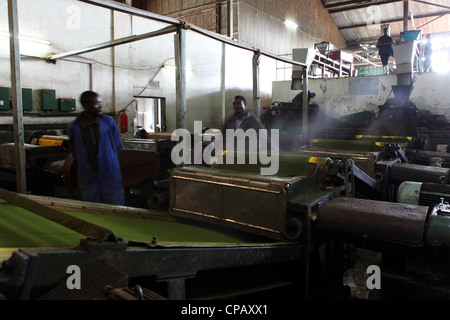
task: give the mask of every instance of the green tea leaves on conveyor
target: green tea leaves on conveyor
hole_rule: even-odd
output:
[[[22,196],[16,193],[11,192],[4,189],[0,188],[0,198],[10,203],[55,222],[88,237],[90,237],[99,242],[108,241],[118,242],[118,240],[112,231],[69,215],[61,211],[48,207],[37,202]]]

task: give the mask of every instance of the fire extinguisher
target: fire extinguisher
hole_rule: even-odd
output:
[[[121,127],[121,131],[122,133],[126,133],[128,130],[128,117],[125,111],[124,110],[120,117]]]

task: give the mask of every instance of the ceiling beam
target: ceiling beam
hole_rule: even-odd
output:
[[[427,14],[414,16],[414,19],[419,19],[433,17],[445,15],[450,14],[450,10],[448,11],[443,11]],[[363,23],[361,24],[357,24],[345,26],[342,26],[337,29],[341,30],[350,29],[363,27],[367,27],[368,25],[367,23]],[[403,17],[399,17],[401,18],[396,18],[384,20],[380,21],[379,24],[384,24],[396,22],[401,22],[403,21]]]
[[[367,38],[348,42],[347,41],[346,50],[354,51],[352,50],[362,49],[361,44],[367,44],[372,45],[377,43],[378,37],[369,37],[371,38]],[[368,52],[378,53],[378,49],[376,48],[368,48]],[[397,42],[398,41],[400,41],[400,37],[398,36],[392,36],[393,40]]]
[[[371,38],[366,38],[347,42],[347,44],[345,50],[354,51],[360,49],[362,49],[360,44],[367,44],[372,45],[376,43],[378,39],[378,37],[369,37]],[[438,32],[431,34],[435,37],[442,36],[450,36],[450,32]],[[401,39],[400,35],[392,35],[393,40],[397,42],[397,41],[401,41]],[[368,52],[371,53],[378,53],[378,49],[374,48],[368,48]]]
[[[443,8],[450,9],[450,6],[448,6],[440,4],[432,3],[427,1],[417,0],[411,0],[418,3],[426,4],[439,7]]]
[[[367,2],[367,0],[346,0],[348,1],[344,1],[328,4],[324,3],[325,8],[327,9],[332,8],[343,7],[345,6],[354,4]],[[325,0],[321,0],[323,1]]]
[[[397,2],[401,2],[404,0],[381,0],[379,1],[375,1],[358,5],[350,6],[348,6],[340,8],[328,9],[328,11],[330,14],[335,13],[348,11],[353,10],[361,9],[366,8],[372,6],[388,4]]]

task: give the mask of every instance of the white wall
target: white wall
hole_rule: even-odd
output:
[[[377,113],[379,105],[383,105],[388,97],[394,97],[391,91],[392,85],[397,85],[397,77],[394,75],[377,76],[348,78],[320,79],[311,79],[308,84],[310,91],[316,93],[316,97],[312,101],[317,103],[320,109],[326,112],[329,117],[338,117],[362,111],[371,110]],[[416,104],[417,108],[431,111],[434,114],[441,114],[446,116],[447,120],[450,120],[450,92],[448,83],[450,82],[450,73],[417,73],[413,75],[415,80],[413,90],[411,94],[411,101]],[[273,82],[273,101],[290,102],[301,91],[290,90],[291,81]]]
[[[26,52],[22,51],[28,57],[22,57],[21,66],[21,74],[22,86],[34,89],[33,98],[33,113],[39,112],[40,99],[38,89],[56,89],[56,98],[77,98],[77,113],[81,111],[78,99],[81,93],[92,88],[102,96],[104,113],[117,113],[126,107],[129,120],[129,132],[122,137],[129,138],[133,133],[134,107],[132,103],[134,95],[165,97],[167,108],[167,131],[176,130],[176,100],[175,69],[163,67],[166,60],[173,64],[174,52],[174,33],[80,55],[84,62],[88,62],[94,66],[92,74],[89,64],[70,61],[59,60],[54,64],[49,64],[43,59],[53,54],[84,48],[123,37],[150,32],[164,28],[166,24],[118,12],[113,15],[111,11],[74,0],[20,0],[18,4],[19,16],[19,35],[50,41],[50,45],[34,44]],[[221,127],[225,116],[231,113],[231,105],[232,97],[238,94],[245,95],[252,110],[252,60],[253,52],[221,43],[188,30],[187,35],[187,128],[193,131],[193,121],[202,120],[205,127]],[[272,83],[275,79],[275,60],[262,57],[260,66],[261,78],[261,93],[263,105],[270,103]],[[9,53],[9,45],[6,38],[0,39],[3,43],[0,48],[0,86],[11,87]],[[8,33],[8,20],[7,1],[0,1],[0,32]],[[0,113],[0,124],[12,123],[11,117]],[[39,117],[27,116],[24,123],[37,123]],[[52,119],[59,123],[72,121],[71,117]],[[151,80],[160,82],[158,88],[147,86]],[[21,50],[26,50],[21,41]]]

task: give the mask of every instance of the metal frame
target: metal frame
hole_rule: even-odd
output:
[[[158,15],[144,10],[138,9],[115,2],[99,0],[77,0],[82,2],[101,7],[170,24],[167,28],[136,36],[127,37],[91,46],[90,47],[54,55],[47,60],[52,63],[57,60],[80,54],[107,48],[114,48],[115,46],[161,35],[169,33],[176,32],[175,49],[175,59],[178,64],[177,73],[177,128],[186,128],[186,74],[184,70],[184,66],[186,62],[186,34],[185,30],[188,29],[226,44],[230,45],[254,52],[256,56],[262,55],[287,63],[307,68],[305,64],[279,57],[267,52],[262,51],[253,47],[252,48],[241,45],[230,39],[210,32],[194,26],[187,25],[182,21]],[[14,135],[17,152],[17,186],[18,192],[26,193],[25,154],[24,147],[21,85],[20,76],[20,60],[18,36],[18,19],[17,0],[8,0],[8,11],[10,26],[10,31],[12,35],[10,42],[11,60],[11,75],[13,91],[13,111]],[[259,67],[254,67],[253,75],[254,91],[254,102],[257,107],[258,113],[260,112],[259,85]]]
[[[50,62],[80,54],[86,53],[108,48],[115,47],[115,46],[130,43],[136,41],[147,39],[158,36],[163,35],[175,32],[179,29],[175,26],[170,26],[159,30],[139,35],[126,37],[102,43],[95,45],[82,49],[75,50],[64,53],[56,54],[51,56],[48,60]]]
[[[450,11],[442,11],[434,13],[421,15],[414,16],[414,19],[419,19],[445,15],[450,14]],[[367,23],[363,24],[357,24],[345,26],[338,27],[339,30],[352,29],[354,28],[365,27],[367,26]],[[401,22],[405,20],[402,16],[401,18],[389,19],[380,21],[381,26],[383,24],[395,22]]]
[[[388,4],[396,2],[405,1],[403,0],[383,0],[379,1],[366,2],[363,4],[355,5],[351,6],[347,6],[345,5],[356,3],[360,3],[363,1],[346,1],[341,4],[336,3],[336,4],[326,6],[327,9],[330,14],[334,13],[343,12],[360,9],[376,5],[381,5]]]
[[[193,278],[199,271],[217,270],[257,266],[299,261],[304,254],[304,247],[297,244],[253,245],[216,246],[198,244],[197,246],[188,247],[184,245],[174,246],[149,245],[136,243],[129,247],[125,244],[97,243],[82,240],[82,245],[85,250],[41,248],[37,249],[21,249],[14,252],[8,263],[15,267],[15,272],[7,278],[3,278],[1,284],[7,284],[6,288],[15,287],[20,299],[30,299],[33,290],[38,289],[55,287],[66,282],[68,266],[76,265],[82,268],[96,260],[103,259],[126,274],[130,278],[154,278],[156,282],[165,282],[167,286],[167,299],[185,299],[185,280]]]
[[[331,4],[324,4],[324,8],[327,9],[330,14],[344,12],[361,9],[373,6],[385,5],[398,2],[403,1],[403,16],[399,18],[393,18],[379,21],[380,25],[397,22],[403,22],[403,31],[408,31],[409,27],[409,20],[414,21],[414,19],[418,19],[438,17],[416,28],[419,29],[425,25],[430,23],[446,15],[450,14],[450,6],[438,4],[423,0],[387,0],[369,1],[371,2],[356,0],[350,0],[348,1],[343,1]],[[423,4],[446,9],[448,10],[432,13],[426,13],[415,16],[414,17],[410,11],[410,4],[412,1]],[[340,30],[356,29],[358,28],[367,27],[367,23],[362,24],[355,24],[340,26],[337,28]],[[347,47],[351,46],[352,43],[359,43],[376,41],[376,39],[364,39],[354,42],[348,43]]]
[[[16,176],[17,192],[26,194],[26,172],[25,168],[26,164],[25,158],[24,137],[23,114],[22,91],[20,63],[19,37],[19,26],[18,15],[17,0],[8,0],[8,10],[10,38],[10,53],[11,75],[12,97],[13,116],[14,138],[14,142],[16,146],[16,155],[15,159],[16,165]]]
[[[95,51],[149,38],[169,33],[176,32],[175,41],[175,60],[177,64],[177,128],[186,128],[186,74],[183,67],[186,62],[186,30],[190,30],[226,44],[254,52],[253,67],[254,106],[260,115],[259,72],[259,56],[263,55],[270,58],[306,68],[308,67],[304,64],[296,61],[285,59],[263,51],[253,47],[252,48],[241,45],[230,39],[210,32],[192,25],[188,25],[183,21],[154,14],[147,11],[126,6],[119,3],[107,2],[100,0],[79,0],[79,1],[109,9],[142,17],[166,23],[173,25],[160,30],[151,32],[136,36],[127,37],[91,46],[86,48],[58,54],[51,56],[47,61],[53,61],[75,55]],[[229,8],[233,7],[233,1],[229,1]],[[232,28],[229,28],[229,32],[232,33]],[[229,20],[233,19],[230,14]]]

